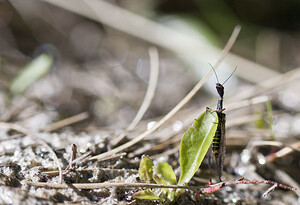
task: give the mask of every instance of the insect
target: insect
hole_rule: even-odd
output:
[[[226,110],[223,107],[224,85],[227,81],[234,73],[236,71],[237,67],[235,69],[230,75],[224,82],[222,85],[219,80],[216,72],[214,68],[210,65],[212,68],[215,74],[217,81],[216,85],[216,89],[218,93],[220,98],[218,100],[217,107],[215,111],[217,114],[218,118],[218,122],[217,129],[210,148],[208,158],[208,162],[209,168],[211,171],[213,175],[218,175],[219,181],[222,182],[221,178],[223,170],[223,166],[224,162],[226,149],[225,142],[225,130],[226,114],[222,111]],[[212,170],[211,162],[211,158],[214,158],[215,161],[215,165],[217,173],[215,174]]]

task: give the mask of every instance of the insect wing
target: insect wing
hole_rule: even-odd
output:
[[[226,114],[221,112],[218,113],[219,121],[217,131],[215,137],[219,138],[218,148],[213,148],[213,142],[211,145],[208,152],[208,164],[210,171],[213,176],[218,176],[218,177],[221,182],[221,179],[225,157],[226,148],[225,129]]]
[[[216,169],[216,165],[214,159],[215,158],[212,150],[212,145],[210,145],[210,147],[207,153],[208,165],[210,172],[213,176],[216,176],[217,174]]]
[[[221,133],[220,145],[219,149],[219,153],[217,158],[218,164],[217,164],[219,172],[218,176],[220,174],[219,179],[222,175],[224,162],[225,158],[226,150],[226,145],[225,130],[226,114],[224,113],[220,113],[219,117]]]

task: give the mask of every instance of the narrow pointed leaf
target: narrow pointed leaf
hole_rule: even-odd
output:
[[[10,92],[14,94],[21,93],[22,93],[33,83],[38,79],[47,73],[51,67],[53,63],[53,57],[47,54],[42,54],[35,59],[24,68],[13,81],[10,88]]]
[[[158,196],[149,189],[145,189],[147,190],[144,190],[134,193],[134,198],[139,199],[155,200],[160,200],[160,197]]]
[[[150,158],[147,156],[143,156],[141,160],[139,168],[139,172],[138,172],[141,179],[142,180],[145,182],[148,182],[152,180],[153,172],[153,167],[154,165]]]
[[[186,131],[183,137],[181,142],[180,153],[180,159],[181,175],[179,180],[178,185],[186,185],[190,180],[198,169],[202,162],[204,157],[206,154],[211,144],[217,128],[218,121],[218,117],[215,111],[209,110],[200,115],[200,117],[196,119],[192,127]]]

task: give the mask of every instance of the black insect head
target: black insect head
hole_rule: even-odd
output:
[[[216,88],[218,93],[221,98],[223,98],[224,92],[224,86],[222,84],[218,83],[216,83]]]

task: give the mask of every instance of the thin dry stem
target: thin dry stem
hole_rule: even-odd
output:
[[[285,156],[300,148],[300,141],[299,141],[295,143],[294,143],[291,145],[287,147],[282,148],[282,149],[275,153],[271,154],[266,157],[267,161],[267,162],[271,162],[277,159]]]
[[[72,163],[74,165],[77,163],[85,161],[89,156],[90,155],[94,152],[93,151],[89,151],[85,153],[73,160]]]
[[[279,185],[275,184],[269,188],[262,196],[265,197],[267,197],[271,192],[275,190],[278,186]]]
[[[99,170],[107,172],[111,172],[122,173],[122,174],[126,173],[137,174],[138,172],[138,170],[126,169],[121,169],[105,168],[97,168],[97,170]],[[59,174],[59,171],[55,170],[51,170],[53,171],[47,171],[41,172],[42,174],[47,175],[54,176]],[[95,171],[95,168],[90,168],[82,169],[82,168],[79,170],[74,170],[79,173],[84,172],[91,172]]]
[[[16,134],[11,136],[5,137],[0,139],[0,143],[2,141],[5,141],[19,138],[25,135],[23,134]]]
[[[179,151],[179,146],[177,146],[171,149],[168,149],[168,150],[159,154],[154,155],[150,156],[150,159],[156,159],[160,157],[166,157],[176,153]]]
[[[23,133],[25,135],[29,135],[30,133],[27,129],[15,123],[12,123],[0,122],[0,128],[3,129],[10,129]]]
[[[241,108],[248,107],[251,105],[263,103],[264,103],[271,99],[267,96],[263,95],[264,96],[253,96],[252,98],[244,100],[244,98],[237,101],[236,101],[229,99],[230,103],[226,106],[226,110],[236,110]]]
[[[118,153],[111,156],[108,156],[108,157],[97,160],[97,162],[104,161],[116,158],[121,158],[119,157],[125,156],[128,154],[124,152],[122,153]]]
[[[226,125],[227,128],[232,127],[239,126],[241,125],[250,123],[260,119],[261,117],[260,115],[254,114],[252,115],[246,115],[239,117],[236,118],[229,121],[228,122]]]
[[[178,112],[197,92],[204,84],[213,72],[212,68],[196,85],[176,106],[153,127],[132,140],[118,147],[107,152],[90,158],[90,160],[100,159],[119,152],[124,150],[139,142],[149,135],[155,131]],[[240,28],[238,27],[234,29],[233,33],[224,49],[228,53],[233,44],[237,36],[237,32],[238,32]],[[227,53],[223,52],[215,65],[214,64],[215,69],[219,63],[225,58],[226,54]]]
[[[275,146],[277,147],[284,146],[284,143],[277,141],[253,141],[252,143],[251,141],[251,146],[255,146],[253,147],[260,146]]]
[[[128,126],[127,131],[130,131],[134,129],[135,127],[140,121],[149,107],[155,92],[157,84],[159,73],[159,57],[157,49],[155,47],[151,47],[150,49],[149,47],[150,65],[150,76],[149,83],[145,97],[141,106],[134,119],[130,125]]]
[[[66,171],[73,168],[74,163],[72,162],[76,159],[77,155],[77,146],[74,144],[72,144],[71,153],[70,157],[69,164],[66,168],[65,171]]]
[[[294,191],[297,195],[299,199],[300,197],[300,188],[299,190],[300,186],[299,183],[295,181],[295,178],[289,175],[285,172],[279,169],[278,168],[275,172],[275,176],[277,176],[283,183],[291,185],[292,187],[296,187],[298,189]]]
[[[263,180],[261,181],[240,179],[240,180],[224,182],[219,183],[208,186],[200,186],[198,187],[194,186],[189,186],[167,185],[158,184],[140,183],[76,183],[72,184],[72,186],[77,188],[78,189],[89,189],[112,188],[128,187],[137,188],[142,187],[147,188],[164,188],[183,189],[187,189],[195,191],[202,194],[212,193],[218,191],[226,186],[230,186],[240,184],[264,184],[277,185],[273,189],[277,187],[294,191],[298,190],[296,188],[268,180]],[[40,182],[35,182],[25,181],[25,183],[32,186],[41,187],[53,188],[60,189],[64,189],[69,187],[69,185],[65,184],[50,183]]]
[[[68,118],[62,120],[54,123],[47,126],[46,127],[44,130],[44,131],[49,132],[56,130],[61,128],[78,122],[83,120],[87,119],[89,115],[88,114],[87,112],[83,112],[83,113],[78,114]]]
[[[240,25],[236,25],[227,43],[221,53],[220,56],[216,62],[213,66],[216,70],[219,65],[224,59],[228,54],[230,50],[234,44],[240,32],[241,28],[241,26]],[[209,71],[212,72],[213,72],[213,70]]]
[[[62,169],[58,158],[55,152],[54,151],[44,140],[40,139],[39,139],[42,145],[46,148],[47,148],[50,153],[52,153],[53,157],[54,160],[57,165],[57,167],[59,171],[59,182],[61,185],[63,178]]]
[[[261,94],[273,89],[275,89],[283,85],[285,85],[293,80],[300,78],[300,68],[298,68],[277,76],[266,81],[259,83],[253,87],[242,92],[241,92],[228,100],[233,101],[237,101],[255,96],[261,95]]]
[[[129,187],[136,188],[140,187],[151,188],[165,188],[184,189],[197,190],[197,188],[195,187],[182,186],[172,185],[153,184],[145,183],[73,183],[75,184],[71,184],[78,189],[95,189],[106,188],[110,188],[117,187],[115,188],[124,187]],[[32,186],[41,187],[54,188],[58,189],[62,189],[69,188],[67,184],[48,183],[40,182],[34,182],[26,181],[25,183]]]
[[[205,194],[208,193],[212,193],[220,190],[226,186],[229,186],[241,184],[267,184],[272,185],[272,189],[268,189],[265,193],[264,197],[269,193],[275,189],[277,187],[284,189],[295,191],[297,190],[297,188],[289,186],[282,184],[269,180],[259,180],[261,181],[253,180],[247,180],[243,178],[235,181],[222,182],[220,183],[214,184],[203,189],[202,188],[202,192],[199,193]],[[274,186],[275,185],[277,186]]]
[[[238,179],[240,180],[225,182],[226,187],[227,186],[231,185],[244,184],[267,184],[272,185],[276,184],[278,188],[279,187],[283,189],[286,189],[294,191],[298,190],[297,189],[297,188],[282,184],[279,183],[274,181],[268,180],[262,180],[258,181],[254,180]]]

